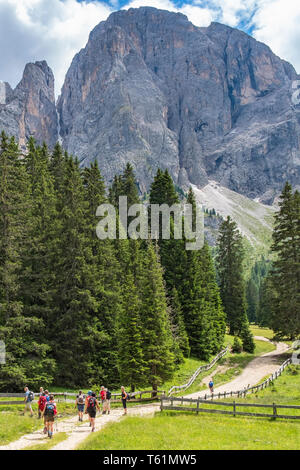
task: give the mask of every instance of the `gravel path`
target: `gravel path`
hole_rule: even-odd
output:
[[[242,373],[233,380],[216,388],[214,393],[242,390],[249,385],[255,385],[262,380],[265,376],[270,375],[277,370],[280,363],[280,355],[287,351],[290,347],[286,344],[280,342],[276,344],[276,350],[267,353],[252,360],[245,368]],[[78,425],[78,417],[76,416],[58,422],[58,432],[66,432],[69,437],[52,448],[52,450],[74,450],[91,432],[87,418],[82,424]],[[48,438],[43,434],[41,429],[30,434],[24,435],[18,440],[4,446],[0,446],[0,450],[20,450],[30,446],[37,445],[47,442]],[[123,413],[123,409],[113,409],[110,415],[100,415],[96,420],[95,432],[101,430],[106,424],[119,421],[122,417]],[[152,415],[159,410],[159,404],[152,404],[148,405],[141,405],[128,408],[129,416],[139,416]],[[207,391],[195,392],[184,397],[191,398],[203,397],[207,392]],[[261,337],[255,337],[255,339],[270,341],[265,338]],[[208,383],[209,380],[212,375],[206,377],[204,383]],[[223,366],[218,366],[219,372]]]

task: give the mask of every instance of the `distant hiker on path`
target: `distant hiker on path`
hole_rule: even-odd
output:
[[[95,424],[96,412],[98,408],[99,413],[100,411],[100,407],[98,402],[96,398],[96,395],[93,391],[91,395],[91,396],[88,397],[86,405],[85,413],[87,413],[89,415],[90,425],[92,428],[92,430],[90,431],[94,432],[95,426]]]
[[[78,410],[79,420],[81,423],[83,420],[83,415],[85,403],[85,394],[84,396],[81,390],[80,390],[76,398],[76,405]]]
[[[29,391],[29,389],[26,385],[24,388],[25,396],[24,403],[25,401],[24,416],[26,412],[26,411],[30,411],[30,415],[31,417],[33,416],[32,403],[33,399],[34,401],[34,396],[33,392]]]
[[[124,415],[127,415],[127,403],[128,395],[126,391],[125,390],[124,386],[122,386],[121,389],[121,397],[124,410]]]
[[[44,391],[40,396],[38,402],[38,418],[41,419],[45,407],[47,402],[46,397]]]
[[[49,439],[50,438],[51,439],[53,435],[54,420],[56,415],[57,415],[57,411],[56,404],[54,400],[54,396],[50,394],[49,400],[46,404],[44,409],[43,414],[45,421],[45,425],[47,429]]]
[[[212,377],[209,383],[209,388],[212,395],[214,391],[214,383]]]
[[[101,385],[100,396],[100,397],[102,405],[102,414],[106,414],[107,405],[106,394],[106,390],[103,385],[102,387]]]

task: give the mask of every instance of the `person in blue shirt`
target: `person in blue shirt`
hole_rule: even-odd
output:
[[[214,392],[214,383],[212,378],[211,378],[209,383],[209,387],[211,394]]]

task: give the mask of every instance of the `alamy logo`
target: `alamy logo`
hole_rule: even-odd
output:
[[[117,226],[119,229],[118,239],[162,239],[169,240],[171,236],[175,239],[186,239],[186,250],[198,250],[202,248],[204,244],[204,215],[201,207],[197,206],[193,209],[192,204],[173,204],[171,207],[166,204],[152,204],[148,205],[142,204],[133,204],[128,209],[127,200],[127,196],[119,196],[118,217],[115,207],[111,204],[103,204],[98,207],[96,212],[96,216],[101,218],[96,228],[96,232],[99,239],[103,240],[108,238],[113,239],[117,239]]]
[[[300,80],[294,80],[292,84],[292,89],[294,90],[292,96],[292,103],[296,106],[300,104]]]
[[[5,343],[2,341],[0,341],[0,364],[5,364],[6,362],[6,352]]]

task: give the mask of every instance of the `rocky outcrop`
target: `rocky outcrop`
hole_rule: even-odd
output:
[[[211,178],[229,188],[253,198],[258,197],[270,203],[286,179],[295,184],[299,182],[300,144],[300,115],[291,102],[292,82],[298,77],[293,67],[273,54],[268,47],[242,32],[214,22],[207,28],[196,27],[183,15],[146,7],[113,13],[105,22],[101,22],[91,33],[86,47],[76,55],[67,74],[58,105],[63,143],[68,151],[78,156],[83,166],[97,159],[105,177],[110,181],[129,161],[134,165],[142,192],[147,189],[157,167],[168,168],[176,182],[184,188],[191,183],[202,188]]]
[[[18,140],[22,149],[26,149],[26,143],[29,137],[33,136],[36,140],[38,144],[42,144],[44,140],[50,147],[54,146],[58,138],[58,133],[57,131],[58,123],[54,92],[54,77],[52,72],[45,61],[26,64],[22,79],[13,91],[8,83],[0,82],[0,131],[4,130],[9,135],[15,136]]]

